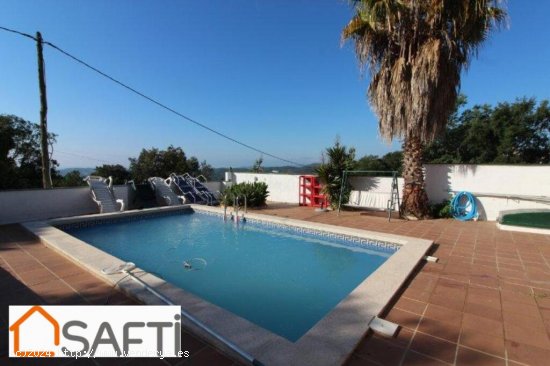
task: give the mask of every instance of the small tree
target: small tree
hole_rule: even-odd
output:
[[[42,173],[41,169],[42,165],[40,145],[40,127],[36,124],[13,115],[0,115],[0,189],[9,189],[38,188],[42,187]],[[54,160],[50,161],[51,176],[54,181],[58,181],[60,177],[57,171],[58,163]],[[48,136],[48,142],[51,147],[56,141],[56,135],[51,133]]]
[[[331,204],[332,208],[336,208],[339,202],[340,194],[342,194],[342,203],[348,203],[351,190],[351,186],[348,181],[342,190],[342,182],[344,170],[352,170],[355,165],[355,150],[352,146],[349,149],[345,146],[340,144],[339,140],[337,139],[333,147],[327,148],[323,158],[323,162],[316,170],[323,185],[323,192],[328,198]]]
[[[214,168],[204,160],[200,163],[200,174],[206,178],[207,180],[211,180],[213,178],[214,172]]]
[[[65,187],[77,187],[86,185],[86,184],[83,180],[83,178],[78,170],[73,170],[69,172],[63,177],[63,178],[59,180],[59,185]]]
[[[183,174],[188,173],[195,176],[200,174],[198,159],[194,157],[188,159],[185,153],[181,147],[175,147],[171,145],[165,150],[160,150],[156,148],[146,149],[142,150],[138,158],[130,158],[130,171],[132,178],[140,183],[150,177],[166,177],[173,173]]]
[[[357,161],[356,169],[360,170],[383,171],[388,170],[387,166],[382,159],[382,158],[377,155],[365,155]]]
[[[109,177],[110,175],[113,179],[113,184],[125,184],[130,178],[130,172],[123,166],[119,164],[113,165],[104,164],[104,165],[96,167],[92,175],[96,175],[104,177]]]
[[[259,157],[255,162],[252,168],[252,172],[258,173],[262,173],[264,169],[263,168],[262,166],[263,162],[263,157]]]

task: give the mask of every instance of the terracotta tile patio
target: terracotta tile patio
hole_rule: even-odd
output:
[[[411,277],[384,314],[385,318],[402,326],[396,338],[385,338],[368,333],[348,361],[348,365],[547,365],[550,354],[550,236],[499,231],[493,222],[460,222],[452,220],[409,221],[395,220],[388,222],[386,218],[345,211],[338,217],[335,212],[319,213],[309,208],[278,205],[273,205],[259,213],[430,239],[435,241],[431,254],[439,258],[439,263],[422,263]],[[0,293],[8,295],[0,297],[0,357],[5,357],[7,350],[7,304],[104,304],[109,297],[109,304],[133,304],[133,301],[38,242],[18,225],[0,226]],[[185,332],[183,336],[184,348],[190,348],[191,358],[176,361],[183,365],[232,365],[234,362]],[[96,364],[107,364],[113,361],[95,359]],[[174,360],[163,360],[155,363],[174,364]],[[144,363],[136,359],[127,364]],[[150,358],[144,364],[152,364]]]
[[[319,213],[310,208],[281,206],[259,211],[262,213],[323,223],[430,239],[435,242],[431,254],[439,258],[439,263],[422,262],[383,317],[402,326],[397,338],[384,338],[370,333],[366,336],[348,362],[348,366],[367,365],[550,365],[550,236],[500,231],[493,222],[462,222],[451,220],[410,221],[396,220],[388,222],[386,218],[354,212],[342,212],[338,217],[335,212]]]

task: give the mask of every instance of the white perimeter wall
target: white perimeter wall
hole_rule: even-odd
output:
[[[426,188],[431,203],[438,203],[446,199],[451,199],[451,194],[460,191],[468,191],[476,195],[481,220],[496,220],[500,211],[506,210],[539,208],[550,209],[550,203],[536,202],[515,197],[513,196],[540,196],[547,197],[550,201],[550,165],[515,166],[506,165],[428,164],[425,166],[426,178]],[[232,173],[234,183],[261,181],[267,183],[270,194],[267,200],[272,201],[298,204],[299,200],[299,175],[242,173]],[[385,209],[391,192],[391,178],[381,178],[351,177],[351,181],[353,188],[349,204],[374,208]],[[399,177],[399,186],[401,196],[403,191],[403,179]],[[507,195],[509,197],[489,197],[495,195]]]
[[[299,203],[299,175],[278,174],[266,173],[239,173],[233,173],[232,182],[236,184],[244,182],[252,182],[257,181],[267,183],[269,192],[268,201],[297,204]],[[350,203],[357,205],[365,205],[369,207],[376,208],[385,209],[391,192],[391,178],[367,177],[353,177],[349,179],[354,189],[351,194]],[[399,183],[402,184],[402,178]]]
[[[481,220],[496,220],[500,211],[504,210],[537,208],[550,209],[550,204],[529,201],[512,196],[544,196],[550,199],[550,166],[461,165],[429,164],[425,166],[427,193],[432,203],[438,203],[450,197],[450,191],[469,191],[476,195]],[[0,191],[0,224],[10,223],[86,214],[98,212],[98,207],[91,199],[88,187],[62,188],[48,190],[26,190]],[[298,204],[299,200],[299,176],[282,174],[232,173],[232,183],[261,181],[268,185],[269,201]],[[354,177],[351,181],[354,189],[349,203],[384,209],[389,198],[391,178],[364,178]],[[128,186],[114,186],[115,196],[124,200],[126,208],[128,204]],[[220,191],[228,183],[208,182],[208,187],[214,191]],[[511,197],[490,197],[491,193],[510,196]],[[403,182],[400,178],[400,193],[402,194]]]
[[[427,192],[431,202],[437,203],[449,198],[449,191],[467,191],[472,193],[476,196],[481,219],[488,220],[496,220],[500,211],[506,210],[539,208],[550,209],[550,203],[535,202],[517,198],[490,197],[491,194],[512,196],[516,195],[523,196],[543,196],[550,200],[550,165],[544,165],[515,165],[480,165],[458,164],[454,165],[444,164],[427,164],[425,167]]]
[[[299,175],[251,173],[233,173],[232,182],[236,184],[244,182],[255,182],[253,181],[265,182],[268,186],[269,195],[267,199],[269,201],[287,203],[292,203],[299,204]]]
[[[386,210],[388,206],[388,202],[391,198],[391,190],[393,179],[390,177],[367,177],[353,176],[349,178],[352,189],[350,196],[349,205],[354,206],[366,207],[376,209]],[[401,190],[404,183],[403,178],[398,178],[398,185],[400,197],[401,199],[402,192]],[[395,207],[395,211],[400,210],[396,202]]]
[[[25,190],[0,191],[0,224],[4,224],[53,218],[79,215],[95,213],[99,212],[98,206],[91,198],[89,187],[79,187],[77,188],[59,188],[48,190],[39,189]],[[127,186],[114,186],[114,191],[116,199],[123,199],[127,208],[128,199]]]

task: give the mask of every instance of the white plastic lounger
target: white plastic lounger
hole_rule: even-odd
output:
[[[91,195],[93,200],[97,203],[99,207],[100,213],[109,213],[113,212],[124,211],[124,201],[121,199],[116,199],[113,192],[112,187],[112,176],[107,179],[97,176],[89,176],[84,179],[90,187]]]
[[[163,205],[172,206],[179,205],[185,202],[185,197],[176,195],[170,187],[169,183],[167,183],[165,179],[158,177],[152,177],[148,179],[155,192],[156,197],[159,204]]]

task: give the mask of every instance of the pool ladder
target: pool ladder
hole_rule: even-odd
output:
[[[234,197],[233,202],[233,211],[231,214],[231,220],[235,221],[237,223],[240,221],[245,222],[246,220],[245,215],[247,212],[247,199],[246,195],[238,195]],[[239,201],[240,197],[244,199],[244,212],[242,213],[242,217],[239,218],[239,209],[240,205]],[[227,207],[224,203],[224,221],[228,220],[227,219]],[[235,215],[232,214],[235,213]]]

